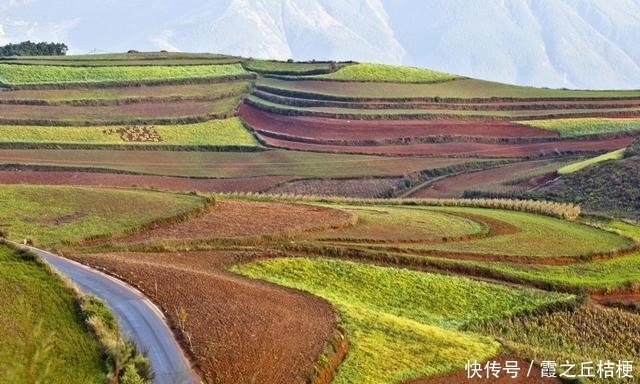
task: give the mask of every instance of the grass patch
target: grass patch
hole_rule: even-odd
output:
[[[508,276],[547,283],[551,286],[560,286],[584,289],[590,291],[605,292],[636,287],[640,287],[640,253],[636,252],[629,255],[611,259],[563,265],[525,264],[496,262],[492,263],[468,262],[467,264],[475,265],[500,272]]]
[[[66,143],[109,144],[135,143],[173,145],[249,146],[254,147],[259,145],[254,138],[244,127],[239,118],[231,118],[220,120],[212,120],[202,123],[178,125],[162,125],[138,127],[139,129],[130,126],[124,127],[103,126],[91,127],[26,126],[16,126],[10,125],[0,126],[0,142],[13,143]],[[131,133],[142,129],[147,127],[154,133],[153,137],[141,138],[132,137]],[[116,132],[121,129],[121,133]]]
[[[529,311],[546,304],[571,299],[569,295],[551,294],[525,289],[515,289],[468,279],[326,259],[268,259],[234,268],[234,270],[248,276],[307,291],[330,301],[340,313],[351,344],[349,354],[338,371],[335,383],[375,383],[396,382],[407,379],[462,369],[467,359],[483,360],[495,354],[500,346],[494,341],[482,336],[460,332],[459,328],[470,321],[511,315],[523,311]]]
[[[80,316],[73,292],[62,284],[58,278],[37,262],[24,260],[18,257],[18,251],[4,245],[0,245],[0,339],[0,382],[7,383],[92,383],[101,384],[105,382],[105,369],[98,342],[88,330]]]
[[[524,121],[519,121],[519,123],[526,124],[535,127],[559,132],[562,137],[576,137],[595,134],[624,133],[640,131],[640,119],[634,118],[571,118],[567,119],[538,120]]]
[[[65,89],[23,89],[0,92],[0,100],[10,103],[16,103],[48,105],[70,104],[75,105],[93,105],[118,104],[140,102],[149,100],[156,101],[203,100],[216,100],[245,93],[250,89],[251,83],[244,81],[228,81],[219,83],[192,83],[173,85],[165,85],[117,87],[93,87],[89,86]]]
[[[240,64],[181,66],[166,66],[162,65],[148,66],[134,66],[80,67],[36,65],[4,64],[0,63],[0,82],[10,85],[34,84],[69,83],[88,83],[117,81],[122,82],[135,82],[153,80],[210,78],[225,76],[243,75],[248,74]]]
[[[627,238],[589,226],[574,222],[523,212],[467,208],[437,208],[438,211],[455,213],[455,212],[476,214],[505,222],[519,228],[519,232],[507,235],[489,237],[460,242],[420,245],[419,249],[429,249],[454,252],[468,252],[480,254],[494,254],[520,256],[547,257],[575,257],[592,255],[617,251],[631,246],[633,242]]]
[[[610,152],[591,158],[564,166],[557,170],[558,174],[562,175],[572,173],[578,171],[591,165],[610,160],[619,160],[623,158],[625,152],[625,148],[623,148],[618,150]]]
[[[315,76],[319,78],[333,80],[373,82],[429,83],[438,82],[442,82],[458,78],[459,76],[442,72],[419,68],[389,65],[365,63],[361,63],[347,66],[335,72],[325,75]]]
[[[146,191],[124,190],[97,188],[45,186],[3,185],[0,188],[0,221],[12,240],[20,241],[25,238],[31,238],[38,244],[47,244],[78,241],[84,238],[128,231],[152,221],[181,215],[202,207],[205,203],[205,198],[196,196]]]
[[[478,221],[442,212],[433,211],[426,214],[423,210],[412,207],[392,207],[379,205],[368,207],[338,206],[332,207],[352,212],[358,216],[357,225],[340,230],[339,233],[332,232],[318,234],[312,237],[325,238],[334,236],[338,239],[376,242],[387,241],[391,242],[406,241],[427,241],[440,240],[444,237],[451,238],[476,235],[488,232],[489,228]]]

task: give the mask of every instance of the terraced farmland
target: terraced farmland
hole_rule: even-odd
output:
[[[571,296],[491,285],[457,277],[362,265],[369,261],[415,268],[433,268],[503,277],[509,282],[508,275],[488,274],[509,264],[495,257],[512,253],[510,266],[520,264],[524,270],[555,279],[554,286],[568,287],[576,272],[589,265],[573,257],[579,253],[613,252],[610,260],[594,260],[592,265],[611,265],[609,274],[638,255],[626,251],[632,241],[594,227],[526,213],[482,208],[426,207],[411,205],[387,205],[384,200],[365,203],[324,202],[319,206],[308,198],[303,205],[261,197],[259,201],[219,197],[209,212],[182,223],[164,225],[134,235],[87,242],[85,251],[75,245],[75,258],[123,277],[157,299],[175,325],[180,323],[174,308],[185,308],[190,318],[179,333],[187,350],[191,352],[210,382],[235,382],[240,377],[256,374],[272,382],[285,382],[313,364],[317,372],[336,369],[347,347],[335,340],[348,339],[349,355],[336,372],[336,381],[391,382],[462,370],[468,358],[483,361],[499,354],[499,344],[490,338],[460,331],[467,325],[490,324],[512,316],[531,316],[527,322],[546,321],[547,309],[536,315],[536,308],[567,301]],[[223,271],[222,267],[257,259],[265,260],[237,267],[239,271],[314,293],[330,301],[339,314],[343,336],[331,336],[331,329],[337,326],[330,312],[324,312],[325,304],[301,308],[303,297],[245,280]],[[316,331],[297,325],[277,342],[270,335],[278,330],[285,308],[274,303],[284,300],[299,313],[295,317],[287,310],[289,321],[306,320]],[[262,370],[258,351],[271,350],[279,370]],[[300,361],[298,350],[280,347],[300,342],[303,333],[312,343]],[[640,282],[634,268],[628,269],[621,286],[628,287],[628,281]],[[446,248],[446,254],[420,254],[417,247]],[[238,351],[216,360],[219,348]],[[110,253],[82,255],[95,249],[112,249]],[[318,255],[349,259],[353,262],[314,258]],[[310,362],[321,352],[324,339],[324,362]],[[394,366],[372,365],[365,361],[384,361]],[[260,319],[248,315],[246,308],[259,312]],[[220,310],[202,312],[204,303]],[[312,258],[278,259],[293,254]],[[153,250],[157,253],[129,253],[134,250]],[[253,353],[246,349],[246,340],[252,340]],[[366,357],[365,350],[379,357],[374,360]],[[521,357],[529,357],[526,349],[518,349]],[[468,247],[474,247],[475,256],[470,259]],[[249,334],[259,328],[263,330],[257,337]],[[550,350],[541,343],[540,355]],[[157,281],[171,281],[171,289]],[[219,346],[213,349],[205,347],[213,341]],[[491,240],[501,250],[497,253],[491,246]],[[566,274],[548,272],[565,268]],[[555,265],[564,252],[563,265]],[[538,260],[519,253],[523,250]],[[246,325],[239,331],[237,323]],[[286,377],[275,372],[288,372]],[[517,281],[532,282],[532,278]]]
[[[588,213],[636,213],[637,121],[640,116],[640,91],[573,91],[510,86],[426,70],[344,62],[278,62],[210,54],[136,53],[52,58],[2,58],[0,66],[0,235],[16,240],[28,238],[115,275],[140,288],[159,305],[206,383],[271,382],[359,383],[449,382],[463,376],[466,360],[493,360],[625,358],[639,347],[611,335],[619,328],[629,335],[639,334],[637,309],[640,305],[639,232],[637,224],[579,215],[582,208],[570,203],[587,202]],[[622,158],[559,176],[558,169],[612,151]],[[504,196],[553,199],[557,202],[500,199],[428,200],[404,197]],[[596,336],[601,328],[611,338],[600,345]],[[604,309],[598,303],[626,308],[627,312]],[[128,189],[79,187],[104,184]],[[194,191],[242,193],[203,195]],[[521,334],[541,333],[522,342]],[[182,191],[174,194],[139,188]],[[564,350],[547,333],[564,341]],[[250,280],[237,272],[268,281]]]
[[[352,65],[327,75],[281,79],[260,79],[240,110],[240,114],[267,145],[283,148],[337,152],[420,155],[431,153],[454,156],[510,156],[514,157],[551,156],[554,150],[563,153],[610,149],[611,136],[633,135],[635,131],[632,118],[640,115],[640,96],[637,91],[606,92],[553,90],[511,86],[440,74],[429,80],[416,75],[402,74],[398,78],[388,77],[384,67]],[[565,128],[562,121],[584,121],[588,128]],[[565,139],[587,135],[590,139],[581,143]],[[520,151],[506,149],[520,146]]]

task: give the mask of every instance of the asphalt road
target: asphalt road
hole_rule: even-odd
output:
[[[35,253],[78,286],[81,291],[101,298],[107,302],[118,319],[123,332],[134,340],[140,350],[147,351],[150,359],[152,368],[155,373],[154,384],[187,384],[196,383],[200,381],[191,368],[189,363],[166,323],[160,310],[138,291],[119,280],[81,264],[35,248],[27,247]]]

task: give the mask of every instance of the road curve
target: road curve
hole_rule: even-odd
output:
[[[155,376],[153,384],[190,384],[200,382],[166,323],[163,315],[157,307],[139,291],[123,282],[96,270],[76,262],[36,248],[22,246],[34,252],[50,265],[77,285],[79,289],[85,293],[99,297],[106,301],[118,319],[123,333],[131,337],[136,343],[140,350],[147,351]]]

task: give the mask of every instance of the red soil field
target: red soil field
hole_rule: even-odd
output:
[[[162,190],[181,191],[220,192],[260,192],[287,181],[289,177],[277,176],[269,176],[244,178],[212,179],[188,178],[165,176],[118,174],[114,173],[81,172],[67,171],[41,171],[22,170],[18,171],[0,171],[0,184],[25,184],[48,185],[81,185],[149,188]]]
[[[479,120],[453,120],[449,119],[437,120],[350,120],[300,116],[285,116],[267,112],[243,102],[239,110],[240,116],[253,128],[263,131],[290,136],[292,141],[297,141],[296,138],[324,141],[328,140],[349,142],[382,141],[408,137],[409,138],[432,136],[468,136],[494,138],[504,137],[515,138],[538,137],[559,137],[559,133],[505,121]]]
[[[183,347],[191,357],[206,383],[256,383],[289,384],[306,382],[307,376],[324,345],[335,329],[337,317],[328,303],[312,295],[256,280],[251,280],[226,272],[223,265],[254,257],[250,255],[219,251],[194,253],[134,253],[85,255],[76,257],[80,262],[97,267],[121,278],[137,287],[158,304],[169,320]],[[181,326],[180,311],[186,316]]]
[[[429,143],[402,145],[356,146],[332,145],[327,145],[296,142],[261,136],[261,140],[267,145],[279,148],[322,152],[363,154],[419,156],[483,157],[527,157],[552,156],[560,152],[589,152],[610,151],[626,147],[633,141],[633,137],[614,138],[588,141],[584,140],[572,140],[536,143],[518,144],[497,144],[465,142]]]
[[[563,383],[559,378],[542,378],[542,372],[540,368],[534,364],[528,378],[527,375],[531,363],[514,356],[500,356],[488,361],[499,363],[500,367],[504,368],[507,361],[517,361],[517,367],[520,369],[516,378],[514,378],[505,371],[500,371],[497,379],[493,376],[488,380],[486,371],[481,371],[482,379],[476,376],[472,379],[468,378],[469,374],[466,369],[449,374],[423,378],[407,381],[403,384],[450,384],[455,383],[482,384],[486,383],[499,384],[540,384]]]
[[[518,185],[501,185],[523,172],[533,171],[548,164],[555,164],[555,160],[537,160],[501,166],[501,167],[481,171],[465,173],[458,175],[447,177],[441,180],[436,181],[417,191],[410,195],[410,197],[419,198],[453,198],[462,197],[465,190],[479,190],[496,192],[517,191],[521,191],[533,187],[533,185],[520,186]]]
[[[135,243],[153,240],[180,240],[184,239],[199,240],[218,238],[242,238],[262,236],[286,236],[303,232],[333,228],[342,228],[352,225],[356,217],[350,213],[336,209],[301,204],[230,201],[216,201],[215,206],[205,214],[185,222],[176,223],[133,234],[115,241],[122,243]]]

